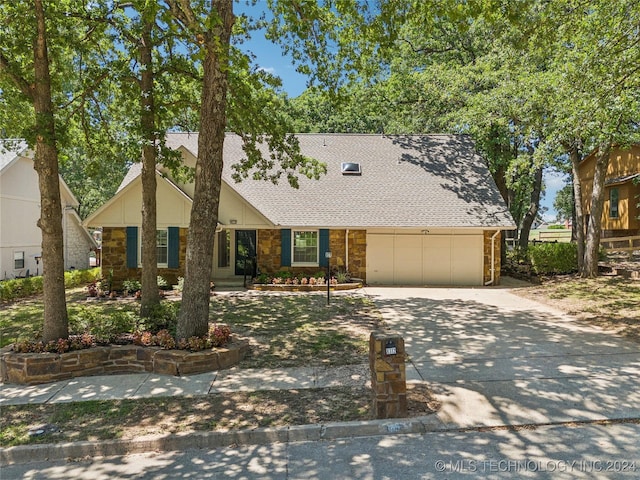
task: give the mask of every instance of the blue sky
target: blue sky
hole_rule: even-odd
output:
[[[567,184],[567,175],[558,173],[557,171],[549,170],[544,173],[543,179],[546,188],[545,195],[541,200],[541,206],[549,208],[547,214],[544,216],[546,221],[554,221],[557,213],[554,209],[553,205],[557,192]]]
[[[283,90],[291,97],[298,97],[306,88],[307,78],[297,72],[291,58],[283,54],[281,47],[265,39],[264,32],[260,31],[253,31],[250,39],[245,41],[239,48],[255,55],[257,66],[281,78],[283,83]],[[244,5],[243,2],[238,2],[235,6],[235,10],[236,14],[245,13],[252,17],[257,18],[260,14],[269,11],[266,7],[266,1],[258,1],[256,5],[252,7]]]

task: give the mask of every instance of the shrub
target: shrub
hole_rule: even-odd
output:
[[[142,330],[146,330],[155,333],[161,330],[168,330],[171,334],[175,335],[177,325],[177,321],[180,305],[178,302],[162,302],[153,308],[148,318],[143,318],[140,326]]]
[[[121,335],[133,332],[137,325],[139,319],[136,313],[132,311],[117,311],[107,315],[102,313],[99,309],[95,308],[81,307],[78,311],[69,314],[69,330],[72,334],[81,335],[91,335],[94,342],[102,344],[113,343]]]
[[[293,276],[292,272],[286,271],[279,271],[273,276],[276,278],[283,280],[291,279]]]
[[[13,301],[43,292],[43,280],[42,276],[34,276],[25,278],[13,279],[0,281],[0,301],[5,302]],[[100,268],[85,270],[77,270],[65,272],[65,288],[72,288],[92,282],[100,276]]]
[[[0,282],[0,298],[3,302],[7,302],[12,301],[20,297],[21,291],[20,293],[21,282],[18,280],[5,280]]]
[[[173,290],[174,290],[179,293],[183,293],[182,292],[184,288],[184,277],[177,277],[177,284],[173,286]]]
[[[103,277],[99,282],[99,286],[102,291],[106,292],[110,292],[112,288],[113,282],[113,269],[110,269],[106,276]]]
[[[265,273],[262,273],[258,275],[255,280],[254,283],[259,284],[268,284],[271,282],[271,278]]]
[[[529,263],[529,257],[526,249],[524,250],[519,247],[517,244],[514,248],[507,250],[506,254],[507,262],[514,264]]]
[[[231,329],[226,325],[219,325],[210,327],[209,334],[209,338],[213,347],[218,347],[226,345],[230,341],[231,335]]]
[[[81,270],[74,270],[65,272],[65,288],[72,288],[87,284],[95,281],[100,278],[100,268],[91,268],[93,269]]]
[[[124,281],[123,282],[123,290],[128,293],[132,294],[140,290],[141,288],[141,282],[136,279],[128,279]]]
[[[335,277],[337,280],[337,282],[341,284],[350,282],[350,275],[348,272],[344,271],[337,271]]]
[[[177,346],[174,338],[169,331],[165,330],[161,330],[156,334],[155,339],[155,344],[165,349],[173,349]]]
[[[163,279],[165,278],[161,276],[157,276],[157,284],[159,289],[168,289],[169,287],[169,285],[166,279]]]
[[[529,246],[528,253],[533,269],[536,274],[565,274],[577,272],[578,268],[577,261],[577,246],[573,243],[542,243]]]
[[[565,226],[563,225],[549,225],[548,228],[550,230],[564,230],[565,228]]]

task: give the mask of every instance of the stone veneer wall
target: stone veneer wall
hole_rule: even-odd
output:
[[[484,247],[483,276],[483,284],[491,280],[491,237],[497,232],[493,231],[484,231]],[[502,232],[494,239],[494,262],[495,268],[493,285],[500,285],[501,260]]]
[[[332,256],[331,261],[332,269],[336,269],[341,271],[348,270],[352,277],[359,278],[366,281],[366,230],[349,230],[348,237],[348,250],[349,248],[348,269],[346,259],[346,241],[345,243],[346,230],[330,230],[330,248],[332,252]]]
[[[280,230],[257,230],[257,263],[259,271],[263,273],[272,274],[282,269],[281,264],[281,235]]]
[[[6,383],[34,385],[84,376],[108,374],[143,372],[150,372],[175,376],[207,372],[228,368],[236,364],[245,357],[249,350],[248,341],[243,340],[231,342],[226,348],[218,348],[196,352],[181,350],[165,350],[158,347],[145,347],[133,345],[116,345],[97,347],[59,354],[49,353],[14,353],[7,350],[11,347],[5,347],[0,356],[0,378]]]
[[[282,270],[308,275],[312,275],[324,269],[323,267],[281,267],[281,230],[258,230],[258,246],[257,259],[259,271],[265,273],[272,274]],[[366,230],[349,230],[349,256],[348,269],[352,276],[366,280]],[[330,247],[332,254],[330,263],[332,270],[345,270],[346,264],[346,247],[345,242],[346,230],[330,230]]]
[[[141,279],[141,272],[139,268],[127,268],[126,261],[126,227],[104,227],[102,234],[102,271],[103,277],[106,277],[110,271],[113,271],[113,288],[117,290],[121,289],[123,281],[129,279]],[[157,274],[164,277],[170,285],[177,284],[177,276],[184,276],[184,267],[186,259],[187,228],[180,228],[179,236],[180,240],[179,268],[175,269],[159,268]]]

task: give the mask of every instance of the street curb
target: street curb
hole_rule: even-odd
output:
[[[91,457],[121,456],[156,451],[179,451],[189,449],[208,449],[240,445],[260,445],[276,443],[333,440],[345,438],[407,434],[419,434],[442,429],[442,424],[436,415],[404,419],[393,419],[346,422],[336,422],[319,425],[314,424],[272,428],[260,428],[249,430],[214,432],[195,432],[150,436],[129,440],[108,440],[97,442],[73,442],[54,444],[30,445],[0,448],[0,464],[8,465]]]

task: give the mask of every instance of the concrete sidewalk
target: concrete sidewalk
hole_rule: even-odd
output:
[[[138,398],[184,396],[190,397],[212,395],[225,392],[267,390],[325,388],[339,386],[364,386],[370,383],[368,364],[331,367],[303,367],[272,369],[232,369],[180,377],[145,373],[94,376],[77,378],[51,383],[31,386],[0,384],[0,407],[8,405],[57,403],[96,400],[133,399]],[[412,373],[412,378],[419,378],[415,369]]]

